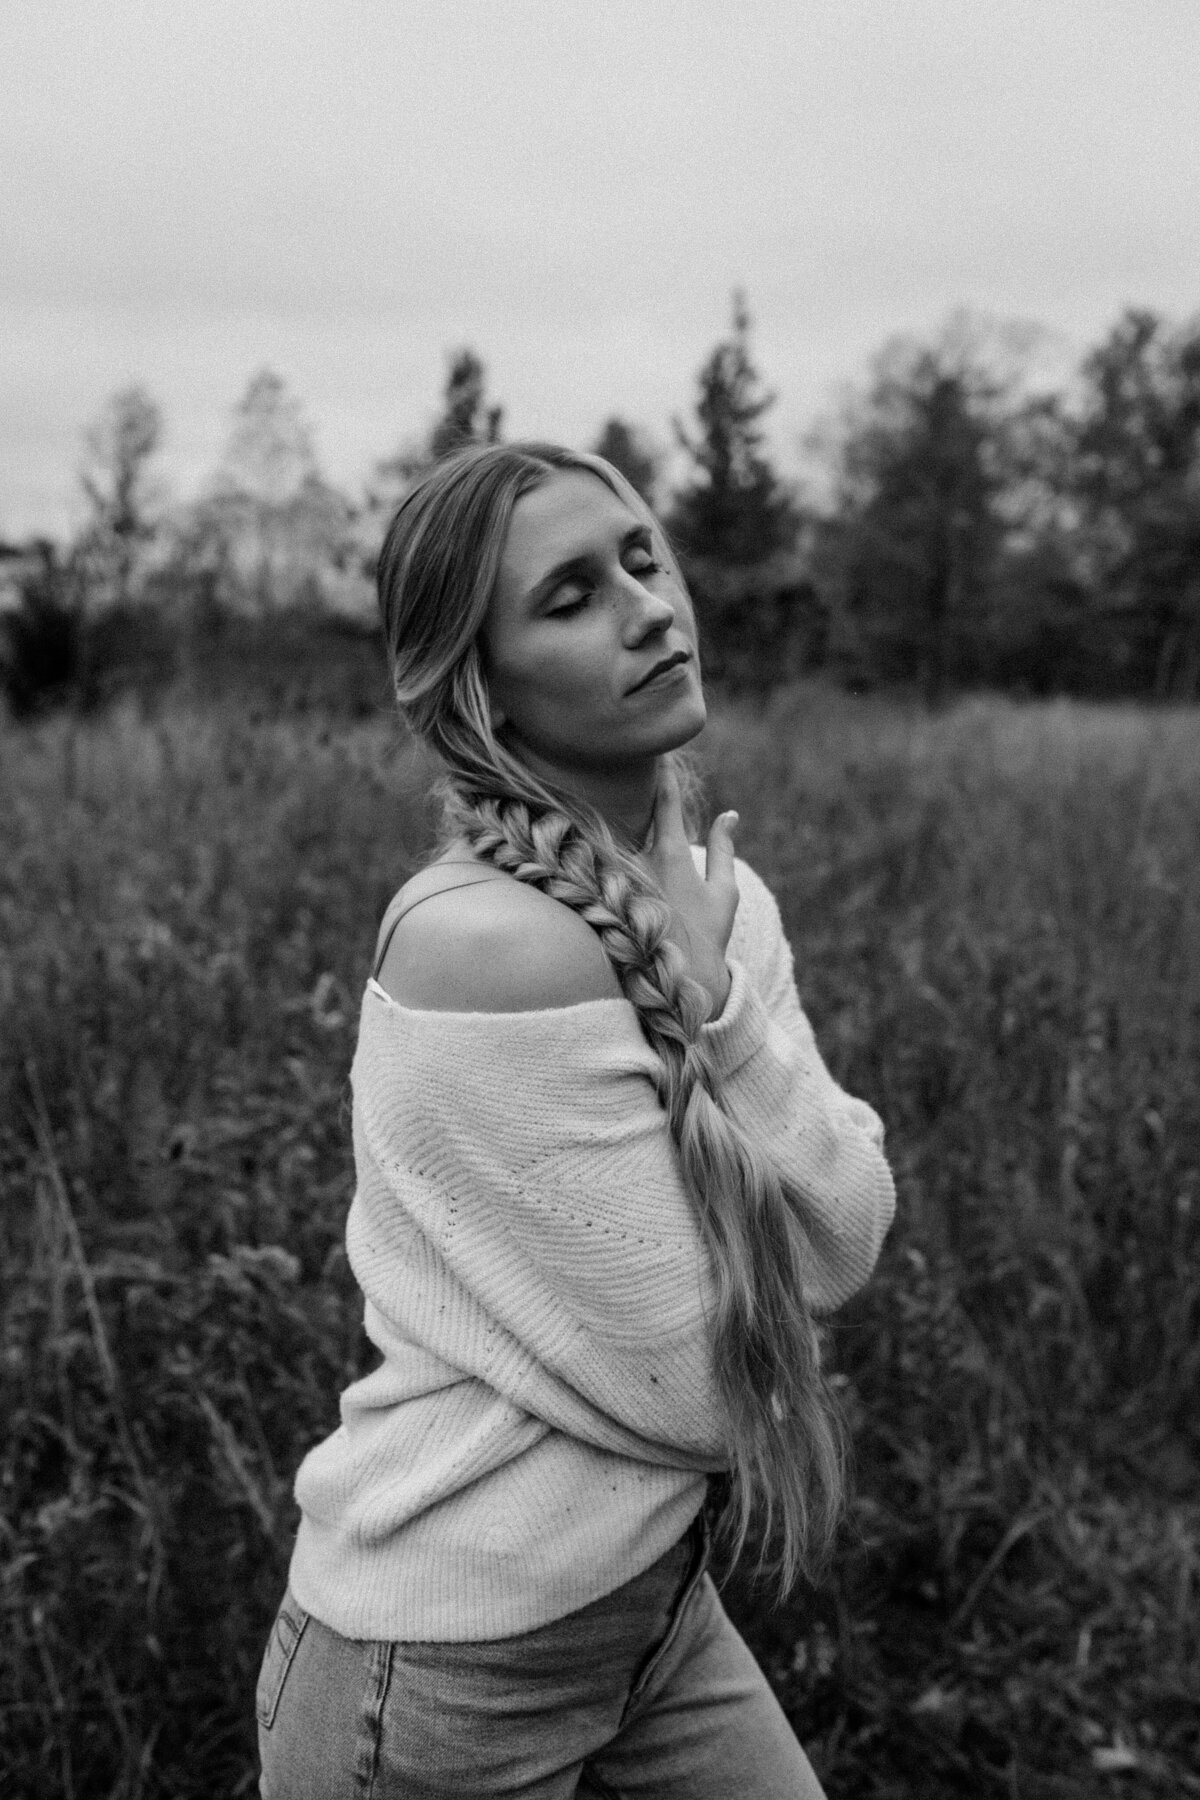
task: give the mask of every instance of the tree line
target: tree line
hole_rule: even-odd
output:
[[[1179,327],[1148,310],[1126,310],[1061,391],[1036,387],[1030,376],[1031,334],[959,314],[928,338],[893,339],[875,358],[868,378],[808,446],[812,475],[805,483],[780,474],[768,449],[764,423],[774,400],[754,360],[750,308],[735,292],[728,328],[698,371],[692,418],[673,422],[678,477],[666,486],[667,454],[636,423],[612,416],[588,446],[614,463],[661,514],[696,598],[710,673],[732,687],[765,687],[819,669],[854,685],[905,685],[932,700],[969,685],[1028,692],[1193,700],[1200,694],[1200,321]],[[489,396],[486,365],[471,347],[451,355],[437,419],[377,464],[353,501],[323,476],[300,405],[277,374],[260,370],[237,403],[225,452],[200,496],[172,507],[154,473],[164,422],[155,400],[137,385],[114,395],[86,435],[81,479],[87,518],[71,542],[0,547],[15,600],[0,616],[0,673],[11,710],[24,714],[57,697],[97,699],[119,678],[122,644],[154,648],[162,680],[189,654],[202,658],[232,620],[285,621],[341,620],[347,632],[371,622],[373,559],[390,511],[423,468],[466,443],[502,441],[505,410]]]

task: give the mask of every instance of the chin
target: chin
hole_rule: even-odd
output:
[[[698,735],[705,725],[707,717],[707,708],[702,692],[698,691],[685,697],[662,719],[663,741],[658,753],[663,753],[681,747]]]

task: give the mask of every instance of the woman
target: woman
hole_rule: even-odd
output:
[[[605,1795],[770,1800],[821,1795],[812,1769],[705,1573],[710,1483],[734,1550],[750,1529],[775,1545],[782,1585],[828,1549],[840,1500],[840,1452],[812,1323],[867,1279],[893,1211],[879,1119],[828,1076],[800,1007],[776,905],[758,877],[732,854],[732,813],[715,821],[704,854],[690,848],[672,754],[705,724],[693,609],[659,526],[632,488],[606,462],[544,446],[471,448],[434,468],[400,504],[381,554],[378,591],[401,713],[446,765],[448,840],[387,909],[352,1071],[357,1182],[346,1238],[380,1365],[342,1396],[342,1426],[304,1460],[295,1487],[302,1514],[287,1593],[264,1658],[257,1700],[266,1799]]]

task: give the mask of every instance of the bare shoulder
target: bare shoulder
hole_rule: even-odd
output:
[[[465,884],[423,894],[401,918],[391,937],[377,979],[386,992],[401,1005],[420,1010],[479,1012],[520,1012],[568,1006],[594,1000],[622,997],[619,983],[596,934],[574,911],[525,884],[480,864],[479,874]],[[416,895],[424,884],[419,877],[411,888]]]

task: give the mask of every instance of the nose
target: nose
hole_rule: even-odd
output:
[[[665,594],[653,591],[628,573],[623,583],[625,605],[622,636],[626,648],[635,649],[651,637],[665,633],[675,621],[675,606]]]

